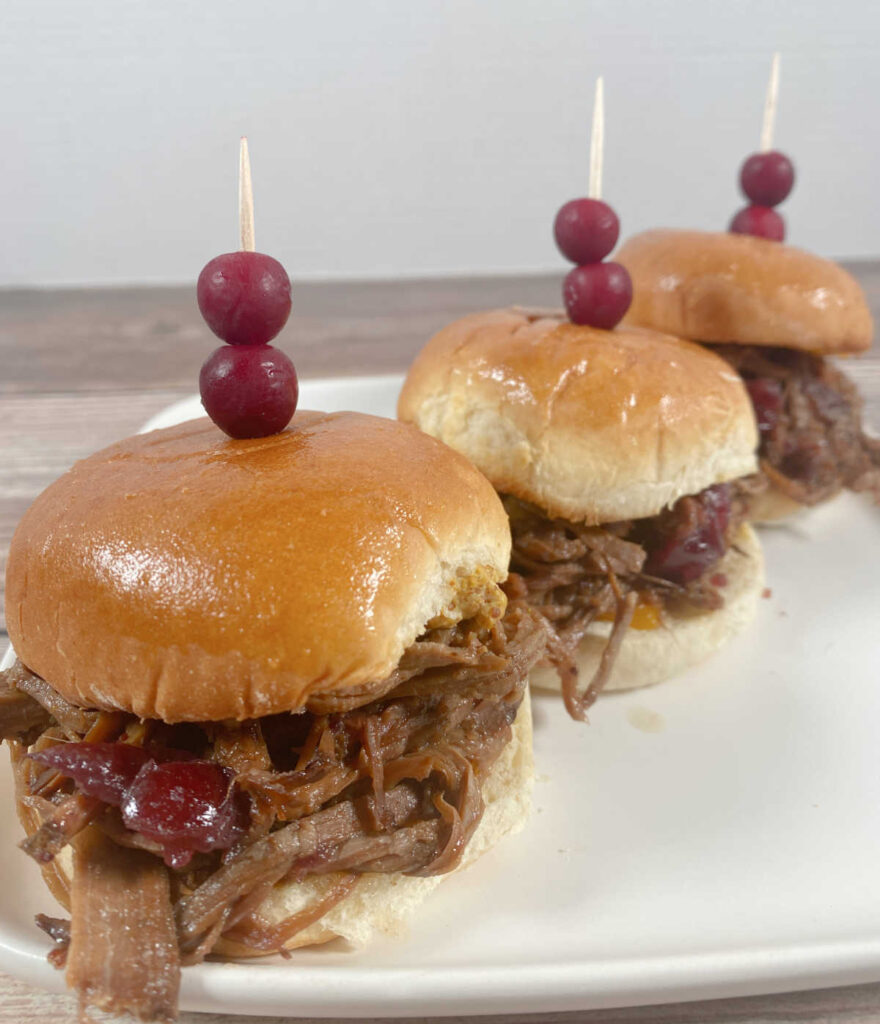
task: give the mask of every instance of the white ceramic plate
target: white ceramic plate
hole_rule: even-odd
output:
[[[657,688],[603,698],[586,728],[567,720],[558,698],[538,695],[535,701],[537,779],[534,814],[525,833],[507,840],[468,871],[447,880],[423,907],[409,934],[355,952],[337,945],[296,953],[292,959],[204,965],[185,971],[181,1005],[188,1009],[245,1013],[364,1017],[565,1010],[747,994],[880,980],[880,586],[877,575],[880,513],[849,495],[803,518],[796,527],[763,532],[772,596],[763,602],[755,626],[703,666]],[[34,864],[13,848],[19,837],[7,775],[0,790],[0,838],[5,878],[0,894],[0,968],[39,985],[61,989],[62,978],[43,963],[47,943],[31,923],[34,914],[54,907]],[[393,414],[399,377],[304,383],[301,406]],[[149,425],[156,426],[201,413],[196,398],[169,409]]]

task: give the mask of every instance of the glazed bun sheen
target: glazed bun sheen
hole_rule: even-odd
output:
[[[460,451],[488,476],[495,488],[536,505],[550,515],[589,524],[648,517],[673,504],[678,498],[755,471],[757,434],[751,403],[739,377],[719,356],[688,342],[640,328],[620,328],[611,332],[575,325],[558,317],[513,309],[474,314],[447,326],[426,345],[411,368],[399,400],[398,415]]]
[[[366,703],[372,684],[387,678],[408,646],[438,617],[457,621],[502,598],[496,584],[506,577],[511,545],[507,517],[492,487],[463,457],[410,426],[362,414],[298,412],[289,430],[266,438],[231,442],[205,419],[129,438],[78,463],[37,498],[14,534],[8,561],[6,604],[9,636],[21,661],[78,706],[125,711],[166,722],[240,720],[308,707],[323,695],[349,693]]]
[[[835,262],[777,242],[740,234],[655,229],[629,238],[614,257],[629,270],[633,283],[633,301],[624,323],[646,326],[696,341],[784,347],[825,355],[861,352],[870,346],[873,332],[871,315],[858,282]]]
[[[14,535],[6,580],[9,634],[20,660],[74,705],[119,710],[172,723],[241,720],[309,709],[331,697],[338,707],[368,705],[377,687],[386,687],[404,651],[428,628],[448,626],[476,615],[502,615],[511,543],[507,515],[494,489],[466,459],[410,425],[361,414],[298,412],[288,430],[264,439],[230,441],[205,419],[129,438],[75,465],[35,501]],[[282,942],[288,949],[342,937],[360,945],[378,931],[394,933],[443,876],[365,872],[342,900],[333,892],[352,877],[333,871],[281,879],[259,901],[259,918],[268,928],[305,914],[306,926]],[[529,696],[527,689],[513,721],[512,736],[480,782],[484,811],[455,869],[467,864],[527,820],[533,771]],[[67,846],[42,869],[52,893],[76,916],[76,887],[70,883],[80,869],[80,846]],[[223,936],[211,946],[214,953],[245,958],[273,951]],[[29,835],[42,823],[32,801],[18,800],[18,813]]]
[[[470,457],[499,491],[536,506],[546,517],[593,525],[653,517],[681,498],[756,471],[757,433],[751,402],[740,378],[723,359],[703,347],[636,326],[606,331],[575,325],[552,314],[513,309],[470,315],[439,332],[425,347],[410,370],[399,400],[398,414]],[[723,607],[700,615],[669,608],[661,629],[628,629],[605,688],[624,689],[656,683],[694,665],[722,646],[754,616],[764,581],[760,544],[751,528],[744,524],[717,568],[728,580]],[[589,680],[599,667],[611,633],[611,622],[593,621],[575,654],[580,679]],[[531,674],[532,686],[561,690],[560,675],[548,665],[539,665]]]

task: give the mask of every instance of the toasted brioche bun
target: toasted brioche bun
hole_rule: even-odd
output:
[[[496,487],[563,518],[592,524],[654,515],[681,497],[754,471],[758,437],[751,402],[739,377],[726,362],[703,348],[671,337],[636,328],[604,331],[514,309],[470,315],[446,327],[427,344],[411,367],[399,399],[398,415],[466,455]]]
[[[758,537],[749,525],[743,524],[734,542],[715,570],[727,576],[728,583],[723,589],[725,604],[718,610],[684,616],[667,612],[665,624],[653,630],[630,629],[623,642],[605,691],[630,689],[652,685],[670,678],[701,662],[723,646],[753,619],[765,584],[763,556]],[[580,646],[576,659],[581,680],[586,684],[597,669],[611,629],[611,623],[593,623]],[[560,691],[559,677],[552,668],[542,665],[533,670],[530,676],[531,686]]]
[[[633,282],[633,301],[624,322],[674,334],[691,340],[716,343],[727,342],[798,349],[819,354],[837,354],[863,351],[870,346],[873,333],[872,317],[860,286],[848,272],[831,261],[781,243],[739,234],[655,229],[630,238],[614,257],[628,269]]]
[[[350,893],[317,922],[293,937],[285,946],[289,949],[318,944],[340,938],[359,946],[366,944],[375,933],[400,933],[418,906],[447,875],[416,877],[397,874],[365,874]],[[483,784],[484,814],[464,852],[456,871],[468,866],[505,836],[520,831],[524,826],[530,810],[534,776],[530,698],[527,690],[513,726],[513,734]],[[302,882],[280,882],[259,907],[257,912],[271,926],[317,902],[340,879],[338,874],[311,877]],[[44,878],[53,895],[68,910],[73,866],[71,848],[66,846],[51,863],[42,867]],[[267,955],[252,948],[221,938],[211,953],[228,957],[253,957]],[[17,805],[20,820],[29,836],[39,827],[39,815],[19,799]]]
[[[511,542],[506,514],[492,487],[464,458],[408,425],[362,414],[299,412],[286,431],[263,439],[231,440],[205,419],[126,439],[77,464],[39,496],[23,518],[12,540],[6,578],[6,608],[9,636],[22,662],[78,706],[123,710],[169,722],[245,719],[299,709],[325,694],[367,697],[394,670],[403,652],[433,619],[456,621],[504,600],[497,585],[506,575]]]

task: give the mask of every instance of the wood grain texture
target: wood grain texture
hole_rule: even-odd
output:
[[[200,365],[212,349],[221,344],[202,320],[196,305],[194,287],[154,288],[137,289],[0,291],[0,354],[3,370],[0,394],[28,392],[195,390]],[[303,377],[374,374],[405,368],[422,344],[449,320],[475,310],[512,304],[559,305],[557,277],[510,278],[397,282],[294,285],[292,318],[276,343],[290,355]]]
[[[145,288],[84,291],[0,291],[0,572],[15,523],[37,493],[77,459],[137,429],[152,413],[195,390],[198,367],[217,342],[200,320],[191,288]],[[513,304],[556,305],[559,278],[549,277],[303,285],[294,288],[294,316],[281,341],[303,377],[358,375],[404,370],[423,342],[446,322],[469,311]],[[478,1018],[486,1024],[637,1024],[769,1024],[773,1022],[813,1022],[819,1024],[876,1024],[880,1019],[880,984],[784,995],[605,1011]],[[0,974],[0,1024],[73,1024],[77,1016],[70,997],[45,994]],[[845,365],[865,395],[867,422],[880,429],[880,355],[876,344],[870,353]],[[851,266],[863,285],[876,318],[880,322],[880,261]],[[281,1019],[185,1013],[182,1024],[276,1024]],[[446,1018],[447,1024],[462,1024],[463,1018]]]

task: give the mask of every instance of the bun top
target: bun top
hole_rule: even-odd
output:
[[[624,322],[669,332],[698,342],[732,342],[798,349],[819,354],[830,354],[862,351],[870,346],[873,332],[872,318],[859,283],[839,265],[810,253],[773,241],[740,234],[669,230],[653,230],[631,237],[614,256],[631,273],[634,299]]]
[[[492,487],[464,458],[408,425],[362,414],[299,412],[284,433],[253,440],[229,440],[205,419],[126,439],[80,462],[43,492],[26,513],[13,537],[7,569],[6,600],[9,636],[21,660],[70,701],[82,706],[124,710],[170,722],[242,719],[303,708],[312,697],[365,692],[392,672],[404,651],[432,620],[453,622],[504,601],[496,583],[506,577],[511,542],[506,515]]]
[[[757,431],[751,403],[739,376],[719,357],[702,347],[637,327],[606,331],[575,325],[554,315],[513,309],[474,314],[447,326],[426,345],[411,367],[400,397],[398,415],[467,455],[498,489],[529,501],[556,516],[592,524],[654,515],[680,497],[756,470]]]

